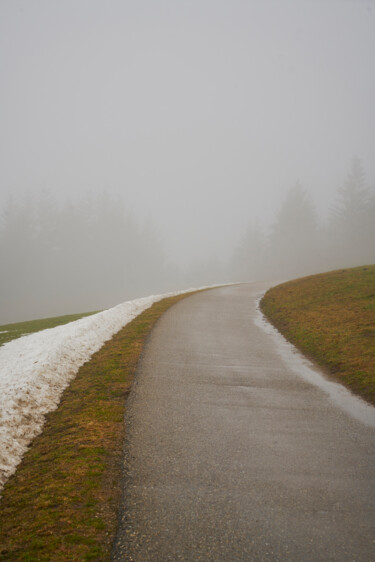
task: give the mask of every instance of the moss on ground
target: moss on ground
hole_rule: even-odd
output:
[[[261,301],[261,308],[265,315],[285,337],[345,385],[371,403],[375,405],[375,266],[371,265],[325,273],[291,281],[270,289]]]
[[[14,475],[6,484],[0,502],[0,560],[14,561],[63,561],[108,560],[116,528],[117,514],[120,500],[124,434],[124,418],[125,404],[144,343],[154,324],[167,309],[187,295],[181,295],[160,301],[144,312],[121,330],[81,367],[76,377],[64,393],[58,409],[47,415],[44,431],[33,442]]]

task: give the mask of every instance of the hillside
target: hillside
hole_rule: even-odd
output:
[[[371,403],[375,405],[375,265],[335,271],[294,280],[280,285],[269,290],[261,301],[261,309],[266,316],[283,335],[304,353],[325,369],[332,376]]]

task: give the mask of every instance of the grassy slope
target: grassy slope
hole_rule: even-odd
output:
[[[269,290],[261,302],[262,310],[268,318],[280,331],[289,340],[320,365],[324,367],[339,380],[371,403],[375,405],[375,265],[337,271],[303,278],[285,283]]]
[[[155,304],[126,326],[108,342],[79,371],[77,376],[63,395],[59,408],[48,415],[43,433],[36,438],[13,477],[6,484],[0,504],[0,560],[17,561],[51,560],[60,561],[109,560],[110,550],[116,527],[116,519],[120,496],[121,469],[124,434],[124,422],[125,399],[129,391],[144,342],[154,324],[167,309],[185,295],[165,299]]]
[[[97,312],[89,312],[87,313],[75,314],[29,321],[22,322],[3,325],[0,326],[0,346],[3,344],[27,334],[32,333],[62,325],[96,313]]]

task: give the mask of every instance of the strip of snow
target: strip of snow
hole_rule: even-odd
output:
[[[255,324],[265,332],[273,340],[275,347],[283,362],[291,368],[291,370],[308,382],[319,388],[327,394],[333,403],[348,414],[353,418],[368,426],[375,428],[375,407],[369,404],[354,394],[341,384],[326,378],[323,373],[292,344],[266,319],[260,308],[260,302],[264,294],[264,291],[256,301],[257,314],[254,320]]]
[[[71,323],[24,336],[3,345],[0,349],[0,491],[6,481],[15,471],[32,439],[41,432],[45,421],[45,414],[57,408],[63,391],[76,375],[80,367],[116,333],[123,327],[155,302],[167,297],[190,292],[195,289],[142,298],[123,303],[105,311],[75,321]]]

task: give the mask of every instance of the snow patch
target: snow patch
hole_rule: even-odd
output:
[[[142,298],[126,302],[107,310],[88,317],[82,318],[71,323],[24,336],[3,345],[0,349],[0,491],[6,481],[15,471],[32,439],[42,431],[46,414],[57,408],[63,391],[76,375],[80,367],[117,332],[152,304],[164,298],[190,292],[195,289]]]

